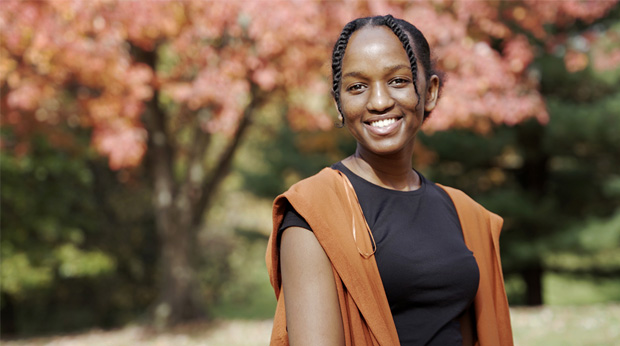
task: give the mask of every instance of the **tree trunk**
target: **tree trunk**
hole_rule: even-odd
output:
[[[149,120],[147,126],[151,135],[149,141],[150,163],[150,171],[153,182],[153,201],[155,210],[157,231],[160,241],[160,251],[159,264],[160,270],[159,295],[155,311],[155,321],[157,325],[168,325],[204,316],[204,309],[201,297],[198,292],[198,284],[194,270],[195,266],[194,252],[196,233],[196,229],[191,223],[194,211],[184,197],[178,199],[178,193],[180,189],[172,171],[174,163],[165,124],[165,115],[157,105],[157,93],[154,98],[148,105]]]
[[[523,150],[524,163],[520,173],[519,180],[522,187],[533,197],[532,203],[541,203],[546,192],[548,177],[548,167],[549,157],[548,153],[544,151],[544,145],[543,141],[545,128],[536,121],[529,121],[519,125],[518,138],[520,145]],[[521,274],[526,284],[526,305],[535,306],[543,304],[542,285],[542,279],[544,272],[540,255],[536,255],[539,257],[530,259],[531,263],[521,270]],[[536,242],[545,232],[546,226],[537,222],[526,227],[529,238]]]
[[[153,203],[155,211],[157,232],[160,242],[159,266],[160,270],[159,295],[155,306],[154,315],[156,325],[165,326],[205,316],[204,300],[199,291],[199,284],[196,274],[196,257],[197,233],[204,221],[204,216],[219,186],[230,171],[232,160],[250,123],[254,109],[263,101],[260,89],[252,83],[250,102],[246,108],[235,133],[210,170],[204,166],[204,159],[211,140],[211,135],[202,131],[198,124],[194,124],[194,137],[189,152],[185,177],[175,177],[173,170],[175,166],[175,153],[183,149],[174,147],[172,138],[169,132],[167,115],[159,104],[159,92],[155,90],[152,99],[146,103],[145,124],[149,134],[148,143],[148,158],[149,174],[153,181]],[[132,46],[132,53],[138,61],[149,65],[154,71],[157,64],[156,48],[152,51],[146,51]]]
[[[184,203],[185,198],[178,199],[180,188],[173,171],[174,163],[174,149],[172,145],[165,111],[160,108],[158,90],[154,90],[153,98],[146,103],[144,121],[149,134],[148,143],[148,168],[153,187],[153,205],[155,210],[157,234],[160,242],[159,270],[160,274],[158,296],[154,311],[154,321],[157,326],[166,326],[204,316],[204,307],[198,289],[199,285],[196,278],[194,253],[196,228],[191,223],[195,213],[190,203]],[[131,51],[137,61],[147,64],[156,72],[157,60],[156,48],[152,51],[146,51],[134,46]]]
[[[156,324],[160,326],[175,324],[179,322],[204,317],[205,313],[202,297],[199,293],[195,270],[195,259],[194,252],[196,232],[185,224],[175,222],[181,219],[180,214],[190,214],[190,210],[176,210],[172,209],[159,216],[157,223],[161,245],[159,264],[161,275],[159,294],[154,316]]]
[[[14,336],[18,333],[16,321],[15,306],[13,298],[9,294],[3,293],[1,295],[2,302],[0,312],[0,319],[2,323],[0,325],[0,331],[1,335],[6,338]]]
[[[524,280],[526,284],[526,305],[531,306],[538,306],[543,304],[543,297],[542,293],[543,291],[542,280],[544,271],[540,264],[536,264],[529,266],[521,271],[521,275]]]

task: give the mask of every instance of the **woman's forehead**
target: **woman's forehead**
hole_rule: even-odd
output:
[[[396,35],[391,29],[386,26],[372,26],[368,25],[357,30],[352,34],[347,45],[347,49],[352,45],[362,46],[379,41],[393,42],[397,42],[402,45],[402,44]]]
[[[360,64],[372,63],[372,67],[383,69],[398,65],[402,65],[409,66],[409,59],[406,52],[397,36],[387,27],[383,26],[369,26],[355,31],[349,40],[345,53],[343,63],[343,68],[358,66]]]

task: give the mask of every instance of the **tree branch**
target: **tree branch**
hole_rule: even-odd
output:
[[[207,210],[215,194],[217,188],[229,172],[234,155],[247,129],[251,123],[251,118],[256,107],[261,104],[262,100],[259,87],[252,83],[251,88],[251,100],[244,110],[243,116],[232,139],[229,144],[220,156],[211,175],[202,185],[200,198],[195,205],[192,225],[196,226],[200,225],[204,211]]]

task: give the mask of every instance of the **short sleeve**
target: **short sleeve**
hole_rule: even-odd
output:
[[[279,228],[278,227],[277,244],[280,244],[280,239],[284,230],[290,227],[300,227],[312,231],[311,228],[304,218],[294,209],[290,203],[287,203],[282,222]]]

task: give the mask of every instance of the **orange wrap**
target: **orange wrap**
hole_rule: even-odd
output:
[[[344,330],[346,345],[399,345],[398,337],[374,255],[367,258],[359,254],[372,252],[372,241],[368,235],[366,221],[346,176],[337,170],[326,168],[317,174],[294,185],[286,192],[275,199],[273,210],[273,229],[267,248],[266,259],[270,280],[278,299],[270,345],[288,345],[284,300],[282,292],[277,233],[285,211],[286,201],[307,221],[331,262],[337,287]],[[467,247],[473,252],[479,267],[480,277],[479,287],[474,302],[477,336],[476,346],[498,346],[513,345],[508,304],[505,292],[499,250],[499,237],[503,221],[500,217],[486,210],[461,191],[440,185],[450,196],[457,210]]]

